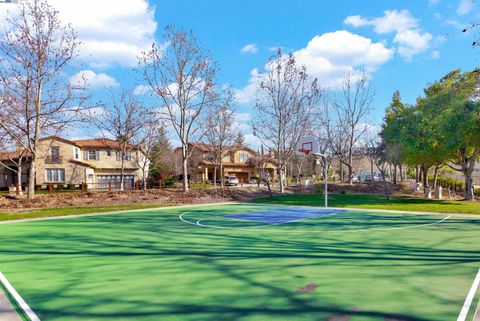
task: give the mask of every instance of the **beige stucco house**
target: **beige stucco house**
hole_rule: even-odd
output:
[[[85,182],[90,189],[107,188],[111,184],[114,188],[120,183],[121,169],[121,157],[114,151],[119,149],[119,144],[113,140],[103,138],[97,139],[71,140],[55,136],[40,138],[36,167],[36,185],[54,184],[59,185],[78,185]],[[126,189],[134,187],[134,182],[143,180],[143,172],[140,165],[147,161],[140,149],[132,147],[132,151],[125,157],[124,166],[124,185]],[[0,167],[0,187],[9,187],[16,181],[16,173]],[[29,163],[27,158],[24,168],[29,168]]]
[[[257,159],[260,157],[264,158],[264,169],[268,172],[271,179],[275,178],[277,171],[276,161],[273,154],[266,156],[261,155],[248,147],[236,145],[229,147],[227,152],[223,159],[223,176],[220,172],[220,168],[212,161],[214,156],[212,145],[196,143],[198,144],[190,144],[189,148],[192,153],[189,163],[189,167],[193,170],[193,174],[204,182],[213,180],[215,169],[217,180],[224,176],[236,176],[242,182],[247,182],[254,177],[260,177],[259,169],[252,161],[252,157]],[[181,160],[181,148],[177,148],[175,152],[177,155],[177,160]]]

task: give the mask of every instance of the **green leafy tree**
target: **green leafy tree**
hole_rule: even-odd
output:
[[[404,142],[401,135],[402,133],[403,117],[407,107],[401,100],[400,92],[397,89],[392,96],[392,101],[386,110],[386,113],[382,127],[381,136],[384,143],[385,160],[389,163],[393,165],[394,169],[393,174],[393,184],[397,184],[397,167],[402,173],[402,164],[404,160]]]
[[[451,72],[425,90],[426,95],[425,104],[425,109],[428,110],[432,117],[430,123],[436,130],[436,134],[442,139],[438,141],[437,152],[442,153],[448,160],[448,166],[464,175],[465,185],[465,200],[474,200],[472,175],[480,154],[480,98],[478,93],[479,79],[479,74],[478,70],[462,73],[459,69]]]

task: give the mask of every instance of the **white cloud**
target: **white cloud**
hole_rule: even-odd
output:
[[[386,10],[383,16],[371,19],[364,18],[359,15],[347,17],[344,21],[345,24],[352,26],[356,28],[364,26],[373,26],[376,33],[383,34],[401,31],[418,27],[417,20],[412,16],[408,10],[405,9],[400,11],[394,10]]]
[[[430,33],[421,31],[418,21],[412,16],[408,10],[404,9],[405,10],[385,10],[383,16],[370,19],[364,18],[358,15],[347,17],[344,21],[345,24],[352,26],[356,28],[363,26],[373,26],[374,30],[377,34],[382,34],[395,33],[393,42],[398,46],[398,52],[405,60],[409,61],[417,54],[427,51],[431,46],[432,35]]]
[[[250,53],[252,54],[257,52],[258,50],[258,48],[256,44],[248,44],[241,48],[241,52],[244,53]]]
[[[139,96],[146,94],[152,91],[150,86],[144,85],[139,85],[134,88],[133,93],[134,95]]]
[[[432,59],[436,59],[440,58],[440,52],[438,50],[434,50],[433,52],[432,50],[431,57]]]
[[[245,141],[245,145],[255,150],[256,150],[260,149],[261,143],[260,139],[254,135],[250,133],[248,134],[244,134]]]
[[[155,8],[149,5],[148,0],[85,0],[79,1],[47,0],[59,13],[59,17],[64,24],[69,23],[75,29],[82,44],[80,51],[81,55],[92,67],[106,67],[117,65],[131,67],[137,65],[137,57],[141,51],[146,49],[152,44],[157,26],[154,16]],[[5,10],[3,8],[7,4],[0,4],[2,8],[0,11],[0,21],[4,21]],[[12,9],[16,5],[7,5]]]
[[[393,41],[399,45],[398,50],[399,54],[409,61],[417,54],[424,52],[430,47],[430,43],[432,39],[432,35],[428,33],[422,33],[416,30],[405,30],[397,33]]]
[[[244,104],[252,102],[255,94],[259,79],[259,72],[257,68],[254,68],[251,72],[249,82],[244,88],[240,89],[235,89],[235,93],[236,99],[239,103],[243,103]]]
[[[97,73],[91,70],[82,70],[77,73],[70,78],[70,83],[73,85],[77,85],[81,86],[85,84],[86,85],[91,88],[98,88],[115,87],[119,86],[118,82],[112,77],[104,73]]]
[[[315,36],[305,47],[292,53],[297,61],[298,65],[304,65],[311,76],[318,79],[320,86],[333,88],[335,89],[340,87],[346,70],[354,72],[364,69],[369,72],[375,71],[378,67],[391,59],[393,55],[393,50],[386,47],[384,43],[380,42],[375,43],[370,39],[343,30]],[[257,69],[253,69],[248,83],[244,88],[236,90],[236,98],[241,103],[252,103],[255,97],[256,89],[262,75]]]
[[[250,121],[252,116],[250,113],[235,113],[234,116],[234,124],[240,131],[245,132],[252,132],[252,129],[250,125]]]
[[[429,6],[433,6],[439,3],[441,1],[439,0],[428,0]]]
[[[375,43],[370,39],[343,30],[315,36],[303,49],[293,52],[299,65],[305,65],[309,74],[318,79],[321,86],[337,88],[340,86],[343,76],[346,70],[364,69],[368,71],[374,71],[379,66],[385,63],[391,59],[393,55],[393,51],[380,42]]]
[[[470,13],[473,8],[474,4],[474,1],[472,0],[461,0],[458,7],[456,11],[458,15],[465,15],[469,13]]]

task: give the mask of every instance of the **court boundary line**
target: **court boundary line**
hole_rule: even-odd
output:
[[[15,289],[8,280],[4,274],[0,271],[0,281],[5,289],[11,297],[15,300],[18,305],[23,311],[31,321],[40,321],[39,317],[36,315],[26,302]]]
[[[0,225],[4,225],[17,223],[28,222],[43,221],[61,219],[65,219],[96,216],[113,215],[133,213],[137,212],[152,211],[164,210],[171,209],[176,209],[209,206],[218,205],[222,205],[243,204],[236,202],[223,202],[221,203],[212,203],[196,204],[178,205],[172,204],[174,205],[167,204],[164,206],[149,208],[139,209],[125,210],[105,212],[90,213],[84,214],[76,214],[66,215],[47,217],[43,217],[23,219],[14,220],[0,221]],[[263,203],[262,206],[266,206]],[[37,211],[38,209],[32,209]]]
[[[201,222],[206,220],[209,218],[199,219],[194,218],[195,222],[188,221],[182,217],[186,214],[192,213],[192,211],[185,211],[187,212],[180,213],[178,217],[182,222],[192,225],[207,228],[221,229],[232,230],[255,230],[269,232],[292,233],[302,233],[309,232],[306,230],[296,230],[288,231],[290,230],[267,229],[263,228],[270,226],[276,226],[271,224],[252,227],[248,228],[246,227],[242,228],[226,227],[227,226],[211,225],[201,224]],[[400,227],[369,229],[339,230],[333,231],[331,230],[321,232],[323,233],[339,233],[362,232],[381,231],[398,230],[418,228],[439,224],[450,218],[450,215],[434,222],[424,224],[420,224],[412,226]],[[334,215],[345,214],[345,212],[341,213],[335,213],[324,215],[325,216],[332,216]]]
[[[465,321],[468,314],[470,310],[471,306],[479,285],[480,283],[480,268],[479,268],[475,278],[468,293],[463,306],[461,310],[457,319],[457,321]]]
[[[172,204],[166,204],[163,206],[150,208],[126,210],[93,213],[64,215],[58,216],[32,218],[0,221],[0,225],[12,224],[26,222],[32,222],[39,221],[68,219],[72,218],[96,216],[109,215],[115,215],[135,212],[164,210],[182,208],[222,205],[235,205],[258,206],[258,207],[267,206],[271,207],[276,206],[292,207],[313,208],[323,208],[319,206],[295,205],[261,203],[253,203],[234,201],[226,201],[228,202],[195,204],[182,204],[178,205]],[[451,217],[463,217],[479,219],[480,220],[479,214],[452,213],[432,212],[411,211],[372,209],[358,208],[344,207],[327,207],[330,209],[334,209],[361,212],[372,212],[400,214],[415,215],[448,215]],[[33,210],[37,210],[42,208],[34,208]]]
[[[480,321],[480,298],[479,300],[473,317],[473,321]]]

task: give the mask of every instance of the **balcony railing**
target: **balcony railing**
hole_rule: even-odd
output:
[[[59,164],[63,163],[64,159],[63,157],[59,156],[55,157],[49,156],[45,158],[45,164]]]

